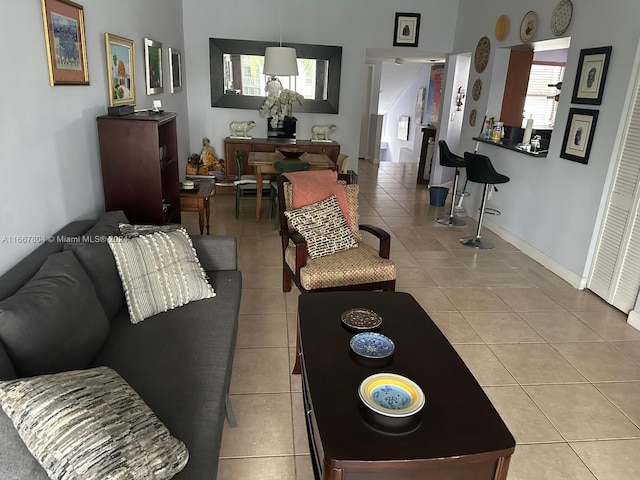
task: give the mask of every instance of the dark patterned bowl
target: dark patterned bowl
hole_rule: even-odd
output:
[[[303,148],[296,146],[282,146],[277,149],[280,153],[281,153],[287,158],[298,158],[306,152]]]

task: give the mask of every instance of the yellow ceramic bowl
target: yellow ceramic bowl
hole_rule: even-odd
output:
[[[425,397],[423,392],[419,386],[411,380],[403,376],[391,373],[381,373],[372,375],[368,377],[360,384],[359,391],[359,395],[362,402],[373,411],[386,416],[395,417],[405,417],[413,415],[420,411],[425,406]]]

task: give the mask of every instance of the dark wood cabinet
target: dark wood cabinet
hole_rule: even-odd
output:
[[[176,113],[150,114],[146,112],[138,112],[133,114],[122,116],[101,116],[97,118],[105,207],[107,211],[123,210],[131,223],[160,225],[168,223],[181,223],[176,117]]]
[[[335,164],[340,152],[340,144],[334,141],[330,142],[313,142],[309,140],[298,140],[294,142],[261,138],[239,139],[228,137],[224,141],[224,153],[226,173],[227,176],[237,176],[237,170],[235,158],[235,153],[238,149],[242,154],[242,174],[254,174],[252,168],[248,166],[248,156],[250,152],[273,152],[280,146],[296,144],[295,145],[304,149],[309,153],[318,153],[328,155]]]
[[[433,158],[435,147],[436,129],[432,127],[425,127],[421,129],[423,134],[418,170],[417,183],[422,184],[429,185],[430,181]]]

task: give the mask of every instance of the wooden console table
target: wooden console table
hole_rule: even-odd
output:
[[[242,154],[242,174],[254,174],[253,168],[248,163],[249,152],[274,152],[279,146],[290,145],[295,145],[304,149],[307,153],[324,154],[328,156],[335,164],[340,153],[340,144],[334,141],[328,142],[313,142],[309,140],[278,140],[263,138],[242,139],[227,137],[224,141],[224,155],[226,166],[226,176],[237,176],[237,169],[235,159],[235,153],[238,149]]]

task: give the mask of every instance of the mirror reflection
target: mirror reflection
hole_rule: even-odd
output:
[[[209,38],[211,107],[250,109],[259,109],[267,95],[265,89],[270,79],[262,74],[265,48],[269,46],[279,46],[275,42],[229,39]],[[305,96],[305,101],[293,110],[300,112],[327,113],[337,114],[339,105],[342,47],[336,46],[282,43],[282,46],[292,47],[296,49],[299,75],[295,77],[278,76],[283,88],[294,90]]]
[[[264,56],[259,55],[225,54],[223,55],[224,73],[224,93],[234,95],[259,96],[265,96],[267,92],[267,83],[271,79],[263,74]],[[308,99],[327,100],[329,61],[305,58],[297,58],[299,75],[295,77],[284,76],[278,78],[282,88],[296,91]]]

